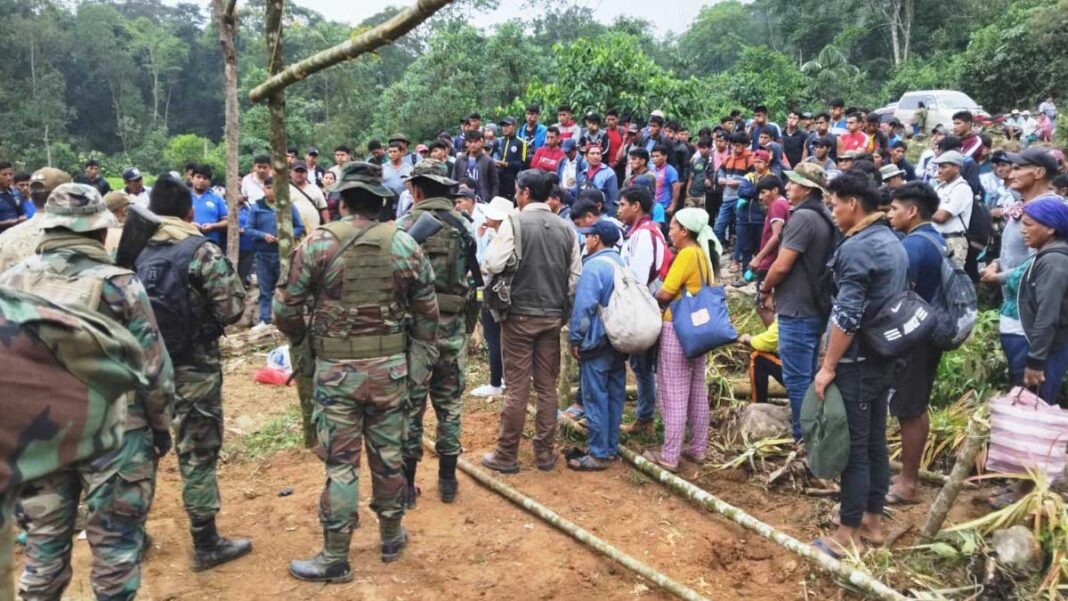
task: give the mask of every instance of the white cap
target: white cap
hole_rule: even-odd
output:
[[[514,212],[514,206],[511,200],[498,196],[492,199],[482,210],[486,218],[496,221],[503,221]]]
[[[656,116],[661,118],[665,118],[665,113],[661,110],[660,109],[656,109],[651,112],[651,116]]]

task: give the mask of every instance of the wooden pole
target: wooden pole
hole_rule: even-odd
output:
[[[239,173],[239,117],[238,94],[237,57],[235,41],[236,33],[236,0],[212,0],[213,11],[217,33],[224,60],[225,130],[226,158],[226,196],[228,212],[227,237],[227,256],[235,266],[239,261],[239,251],[240,235],[238,219],[241,199]]]
[[[905,601],[906,597],[864,572],[854,569],[807,544],[777,530],[740,509],[717,498],[706,491],[646,460],[638,454],[621,444],[619,450],[621,456],[635,467],[686,499],[713,512],[717,513],[800,556],[824,570],[856,587],[872,598],[888,601]],[[559,421],[571,429],[575,422],[564,414]]]
[[[249,98],[254,103],[270,98],[273,94],[296,82],[336,64],[373,51],[380,47],[391,43],[425,21],[439,10],[453,2],[453,0],[418,0],[416,4],[402,11],[389,20],[342,43],[313,55],[292,65],[284,70],[269,71],[270,77],[264,82],[250,91]],[[268,0],[268,20],[270,20],[270,5],[281,0]]]
[[[284,87],[277,87],[268,97],[271,155],[276,218],[278,231],[278,246],[282,264],[280,274],[287,274],[290,253],[294,246],[294,235],[291,214],[291,201],[289,197],[289,178],[287,156],[288,141],[285,126],[285,98]],[[273,75],[282,71],[283,63],[283,20],[285,0],[268,0],[266,6],[266,32],[268,52],[268,72]]]
[[[929,513],[919,532],[922,538],[931,539],[938,533],[959,493],[963,483],[970,474],[975,465],[976,459],[988,434],[984,425],[973,416],[969,421],[966,438],[949,477],[947,481],[932,505]]]
[[[602,554],[679,598],[689,601],[707,601],[707,598],[690,588],[672,579],[635,558],[616,548],[512,487],[473,465],[461,457],[458,461],[458,467],[482,485],[499,494],[518,506],[586,546]],[[424,437],[423,444],[429,451],[434,449],[433,443]]]

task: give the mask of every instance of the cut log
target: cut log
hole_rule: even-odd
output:
[[[481,484],[584,545],[609,558],[675,596],[688,601],[707,601],[707,598],[690,588],[672,579],[635,558],[616,548],[512,487],[460,457],[458,461],[458,468]],[[433,442],[424,437],[423,444],[429,451],[434,449]]]
[[[931,539],[938,533],[959,493],[963,483],[971,473],[978,455],[988,435],[988,431],[986,427],[980,420],[973,416],[969,421],[966,439],[963,445],[949,477],[941,491],[932,504],[930,511],[918,534],[925,539]]]

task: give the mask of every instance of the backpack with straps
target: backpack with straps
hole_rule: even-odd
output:
[[[973,196],[971,216],[968,223],[964,223],[962,216],[957,216],[965,227],[966,237],[971,248],[981,251],[987,248],[994,238],[994,226],[990,207],[978,197]]]
[[[834,291],[833,271],[826,267],[821,274],[811,274],[804,259],[800,257],[801,266],[813,291],[813,296],[820,314],[824,318],[829,317],[832,308]],[[819,216],[830,229],[831,241],[827,258],[828,260],[841,240],[841,233],[828,216],[822,211],[817,210],[811,207],[799,206],[797,210],[804,210],[811,211]]]
[[[190,236],[173,244],[150,244],[139,255],[136,261],[136,273],[144,285],[156,317],[159,329],[172,362],[176,365],[187,365],[191,363],[194,343],[200,339],[220,334],[223,329],[216,324],[211,332],[205,331],[209,326],[197,323],[192,311],[188,274],[191,261],[198,249],[210,240],[203,236]]]
[[[651,283],[657,280],[661,281],[665,280],[668,272],[674,259],[674,254],[667,244],[663,234],[657,224],[650,219],[638,226],[631,235],[635,235],[639,231],[648,231],[653,242],[653,263],[650,267],[649,282]],[[656,256],[660,248],[663,248],[663,259],[658,267],[656,264]]]
[[[976,323],[978,311],[977,297],[975,287],[967,273],[956,265],[949,257],[949,251],[939,246],[934,238],[922,232],[916,234],[928,241],[938,252],[942,258],[940,276],[940,284],[936,293],[930,304],[931,308],[936,314],[936,324],[931,336],[931,343],[941,350],[952,350],[960,347],[970,335]]]
[[[612,265],[614,287],[607,305],[598,307],[598,313],[603,322],[606,334],[612,347],[619,352],[630,354],[645,352],[657,343],[662,327],[662,318],[659,306],[647,287],[639,284],[630,269],[606,258],[602,260]]]

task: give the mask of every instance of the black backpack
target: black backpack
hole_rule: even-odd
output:
[[[176,365],[187,365],[192,363],[193,347],[203,329],[192,314],[188,273],[190,263],[197,250],[210,239],[202,236],[191,236],[173,244],[150,244],[141,252],[136,261],[136,272],[146,289],[164,342],[172,361]]]
[[[978,197],[973,197],[973,202],[970,220],[965,226],[967,239],[971,247],[980,251],[986,249],[993,239],[994,235],[994,229],[992,215],[989,206]],[[963,225],[963,216],[958,216],[961,220]]]
[[[827,267],[819,274],[808,273],[808,269],[804,257],[800,257],[801,266],[806,272],[806,276],[812,288],[816,303],[821,315],[825,319],[830,316],[833,302],[834,290],[833,270]],[[801,206],[797,210],[807,210],[815,213],[830,227],[831,241],[827,258],[829,260],[842,238],[842,234],[825,212],[817,210],[811,207]]]

